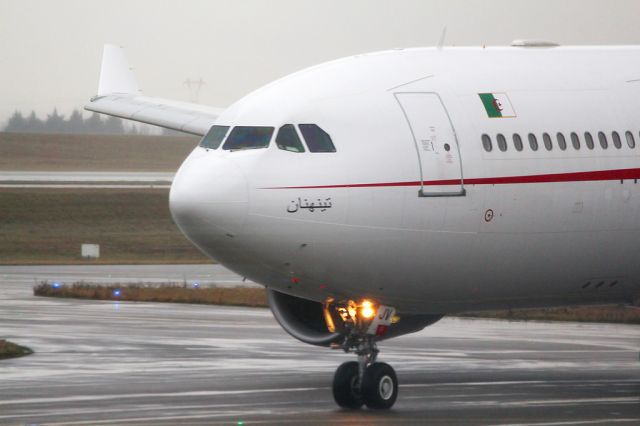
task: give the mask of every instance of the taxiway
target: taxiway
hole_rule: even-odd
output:
[[[0,171],[0,188],[141,188],[169,188],[175,173],[150,172],[90,172],[84,171],[80,172],[16,171]]]
[[[640,327],[602,324],[519,322],[446,318],[423,331],[381,343],[381,359],[395,366],[401,384],[399,400],[390,412],[344,411],[335,407],[330,390],[333,372],[339,364],[353,356],[296,342],[278,326],[267,309],[148,303],[133,303],[37,298],[30,291],[35,279],[55,276],[66,279],[150,281],[167,277],[193,279],[209,278],[213,281],[241,282],[241,278],[219,267],[204,266],[196,274],[194,265],[177,266],[15,267],[0,267],[0,336],[35,349],[35,355],[0,362],[0,424],[238,424],[310,424],[456,424],[511,425],[640,424]]]

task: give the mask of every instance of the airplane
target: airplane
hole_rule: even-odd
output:
[[[357,360],[343,363],[333,376],[333,399],[346,409],[390,409],[398,397],[398,379],[392,367],[378,360],[378,341],[422,330],[446,315],[469,311],[611,303],[640,304],[640,119],[640,47],[608,46],[569,47],[537,40],[519,40],[505,47],[411,48],[357,55],[305,69],[266,85],[224,109],[142,96],[121,47],[105,45],[98,92],[85,109],[202,136],[201,140],[177,171],[168,197],[174,222],[196,247],[231,270],[266,287],[269,305],[278,323],[293,337],[306,343],[355,353]]]

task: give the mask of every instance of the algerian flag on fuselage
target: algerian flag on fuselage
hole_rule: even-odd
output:
[[[483,104],[489,118],[512,118],[516,117],[515,112],[506,93],[480,93],[479,96]]]

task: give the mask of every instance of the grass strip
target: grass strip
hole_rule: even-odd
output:
[[[182,235],[173,222],[169,210],[168,189],[33,189],[5,188],[0,190],[0,264],[81,264],[104,263],[118,264],[149,263],[212,263],[209,259],[201,253]],[[84,260],[80,255],[80,248],[83,243],[100,244],[100,256],[98,260]]]
[[[501,310],[474,312],[459,314],[457,316],[464,317],[485,318],[524,321],[530,320],[549,321],[563,321],[582,322],[605,323],[640,324],[640,309],[616,305],[601,306],[581,306],[527,309]]]
[[[184,303],[260,307],[267,307],[266,293],[264,288],[231,287],[218,287],[201,285],[196,287],[176,283],[154,284],[117,284],[101,285],[83,282],[78,282],[71,285],[43,282],[34,287],[34,295],[39,296],[101,300],[153,302]]]
[[[19,357],[31,354],[34,352],[29,348],[18,345],[9,341],[0,339],[0,359],[6,359]]]

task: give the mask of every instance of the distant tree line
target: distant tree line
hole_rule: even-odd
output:
[[[30,115],[25,116],[19,111],[15,111],[9,120],[4,130],[5,132],[26,133],[63,133],[86,134],[148,134],[152,133],[150,130],[151,126],[125,126],[122,119],[110,116],[104,119],[97,113],[91,114],[88,118],[84,118],[83,114],[77,109],[72,112],[68,118],[58,113],[56,108],[52,113],[47,115],[47,119],[40,119],[33,110]]]

